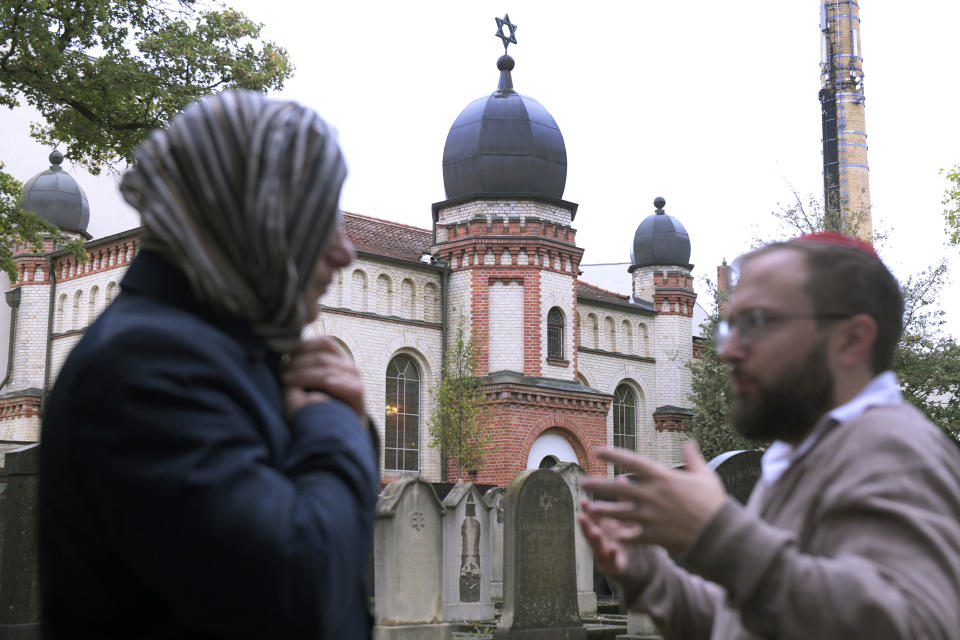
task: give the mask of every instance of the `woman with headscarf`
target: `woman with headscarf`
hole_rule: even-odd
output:
[[[338,196],[347,170],[328,126],[311,110],[292,102],[273,100],[252,92],[227,92],[200,100],[143,144],[120,189],[142,216],[142,248],[122,281],[122,293],[88,330],[65,362],[46,408],[42,434],[40,537],[42,628],[45,637],[160,638],[367,638],[371,628],[365,579],[378,489],[376,442],[365,418],[360,373],[329,337],[300,342],[301,328],[318,314],[318,301],[336,270],[351,262],[354,253],[337,217]]]

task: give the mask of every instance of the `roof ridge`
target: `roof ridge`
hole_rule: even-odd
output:
[[[343,216],[350,216],[356,218],[364,219],[388,224],[413,230],[423,232],[428,234],[432,234],[432,230],[414,226],[368,215],[360,214],[351,212],[343,211]]]
[[[619,297],[629,301],[630,296],[625,294],[606,289],[579,279],[577,279],[577,283],[593,289]]]

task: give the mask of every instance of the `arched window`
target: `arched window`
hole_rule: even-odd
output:
[[[641,323],[639,324],[638,347],[639,355],[645,356],[649,357],[649,341],[647,324]]]
[[[376,284],[376,312],[381,315],[393,315],[393,293],[392,282],[389,276],[382,274],[378,276]]]
[[[401,317],[408,318],[413,318],[415,305],[415,287],[413,281],[408,278],[401,281],[400,313]]]
[[[85,324],[82,315],[84,311],[83,304],[83,292],[79,290],[74,293],[73,308],[73,313],[71,327],[72,330],[81,329]]]
[[[90,297],[88,305],[89,306],[88,317],[88,323],[92,323],[96,318],[100,310],[99,307],[99,286],[93,286],[90,292]]]
[[[66,293],[60,295],[57,306],[56,315],[56,332],[60,333],[64,331],[64,320],[65,308],[67,300],[67,294]]]
[[[563,359],[563,354],[564,324],[564,320],[562,312],[558,307],[554,307],[549,310],[547,320],[548,357]]]
[[[627,384],[620,384],[615,389],[613,405],[613,446],[635,451],[636,449],[636,397],[632,389]],[[623,469],[615,467],[613,472],[617,475],[624,473]]]
[[[419,419],[420,397],[420,373],[414,360],[410,356],[401,354],[393,358],[388,365],[386,375],[386,400],[384,462],[385,469],[403,471],[415,471],[419,469]]]
[[[351,306],[354,310],[361,311],[367,311],[367,274],[363,271],[359,269],[353,271],[351,280]]]
[[[438,322],[439,318],[437,287],[432,283],[427,283],[424,288],[424,322]]]
[[[604,320],[604,329],[606,345],[609,351],[613,352],[617,352],[617,337],[615,324],[612,317],[608,316]]]

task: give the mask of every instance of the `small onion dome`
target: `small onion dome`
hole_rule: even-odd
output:
[[[86,195],[73,177],[63,171],[61,165],[64,155],[56,150],[49,155],[50,168],[36,175],[24,184],[20,204],[25,211],[33,211],[45,220],[64,230],[79,232],[86,234],[89,221],[89,206]]]
[[[498,89],[488,96],[473,101],[459,114],[448,133],[443,154],[443,177],[447,200],[467,197],[541,195],[561,199],[564,191],[567,167],[565,146],[562,135],[554,119],[538,101],[515,92],[510,74],[515,65],[512,57],[505,55],[498,60],[500,79]]]
[[[691,268],[689,263],[691,250],[688,233],[678,219],[664,213],[665,198],[657,197],[654,201],[656,211],[641,222],[635,233],[631,254],[631,261],[634,267],[658,265],[673,265]]]

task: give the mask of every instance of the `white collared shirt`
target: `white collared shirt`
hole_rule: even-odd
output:
[[[763,454],[761,461],[761,477],[767,485],[773,485],[793,463],[811,450],[830,428],[858,417],[870,407],[881,405],[899,404],[903,401],[896,375],[891,371],[885,371],[875,377],[851,400],[825,414],[818,422],[814,430],[799,446],[795,447],[783,441],[774,441]]]

